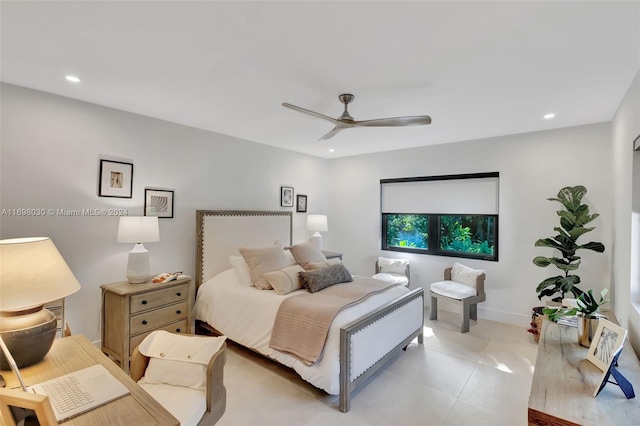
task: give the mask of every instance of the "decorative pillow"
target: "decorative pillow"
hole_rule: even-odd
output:
[[[345,266],[341,263],[333,265],[331,265],[324,268],[299,273],[303,285],[310,293],[314,293],[335,284],[353,281],[353,278]]]
[[[139,347],[140,353],[151,358],[141,382],[146,383],[163,383],[176,386],[182,386],[202,390],[206,389],[207,367],[209,362],[214,353],[218,351],[227,337],[200,337],[175,334],[160,330],[153,332],[143,340]]]
[[[254,286],[253,282],[251,278],[251,274],[249,268],[247,264],[242,256],[229,256],[230,263],[231,263],[240,283],[245,286]]]
[[[309,270],[308,264],[311,262],[319,262],[327,260],[325,256],[317,245],[314,241],[310,239],[307,242],[295,245],[290,247],[290,251],[298,264],[304,268],[305,270]]]
[[[460,283],[464,284],[471,287],[476,288],[476,278],[486,272],[483,270],[477,270],[466,266],[456,262],[452,267],[451,276],[451,280]]]
[[[331,265],[335,265],[343,262],[338,258],[332,258],[324,261],[314,262],[310,262],[307,264],[308,270],[310,270],[321,269]]]
[[[277,271],[290,265],[281,246],[273,246],[262,248],[239,248],[241,254],[248,266],[253,284],[257,289],[273,289],[263,275],[266,272]]]
[[[286,267],[278,271],[268,272],[264,273],[264,276],[269,283],[273,288],[277,294],[282,295],[287,294],[303,287],[299,279],[298,273],[305,270],[297,264],[295,265]]]
[[[379,272],[385,273],[406,274],[407,265],[409,265],[409,259],[396,259],[380,257],[378,259]]]

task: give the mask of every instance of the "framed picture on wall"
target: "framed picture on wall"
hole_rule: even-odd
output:
[[[299,212],[303,213],[307,212],[307,197],[308,196],[299,194],[295,197],[297,198],[296,211],[297,212]]]
[[[281,187],[280,199],[281,207],[293,207],[294,187],[282,186]]]
[[[174,211],[174,191],[172,190],[157,189],[145,188],[144,216],[156,216],[159,218],[173,218],[174,216],[173,209]]]
[[[640,151],[640,135],[637,135],[639,136],[635,138],[634,143],[634,150],[636,151]]]
[[[98,195],[101,197],[132,198],[133,163],[130,163],[100,159],[99,182],[99,191]]]

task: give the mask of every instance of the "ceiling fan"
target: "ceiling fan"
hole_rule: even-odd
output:
[[[338,98],[344,105],[344,111],[342,115],[336,119],[332,118],[328,116],[287,103],[282,103],[282,106],[311,115],[324,119],[333,123],[335,126],[331,131],[321,137],[319,140],[325,140],[334,136],[341,130],[354,127],[386,127],[403,126],[426,125],[431,123],[431,119],[428,115],[420,116],[409,116],[377,119],[358,121],[354,120],[348,111],[348,104],[353,101],[355,95],[349,94],[341,94]]]

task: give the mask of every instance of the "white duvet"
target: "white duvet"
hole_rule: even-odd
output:
[[[199,288],[195,306],[195,317],[209,324],[232,340],[271,358],[295,370],[303,379],[333,395],[339,394],[339,350],[340,328],[348,324],[392,300],[396,299],[409,291],[406,287],[398,286],[379,294],[373,295],[361,303],[343,310],[335,318],[330,329],[323,358],[313,366],[307,366],[296,358],[269,348],[271,332],[279,305],[286,298],[307,291],[303,289],[281,296],[270,290],[259,290],[255,288],[241,285],[233,269],[229,269],[202,284]],[[376,339],[369,343],[374,346],[382,337],[376,335]],[[367,360],[363,362],[374,362],[378,360]]]

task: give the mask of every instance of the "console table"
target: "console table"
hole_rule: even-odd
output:
[[[577,344],[577,328],[562,326],[550,321],[544,317],[529,401],[528,416],[529,425],[547,426],[552,425],[572,426],[577,425],[636,425],[640,420],[640,395],[632,399],[626,399],[621,389],[614,384],[608,383],[596,398],[592,396],[603,372],[586,359],[588,349]],[[627,341],[620,357],[618,370],[632,383],[636,394],[640,394],[640,364],[631,346]],[[609,320],[616,321],[610,315]]]
[[[52,348],[42,361],[34,365],[19,369],[27,386],[51,379],[84,368],[97,364],[103,364],[111,374],[129,389],[130,394],[115,400],[95,409],[63,422],[64,426],[81,425],[159,425],[176,426],[180,423],[165,409],[126,374],[117,365],[90,343],[88,339],[82,335],[73,335],[55,341]],[[20,383],[13,373],[9,371],[1,371],[9,389],[20,388]]]

